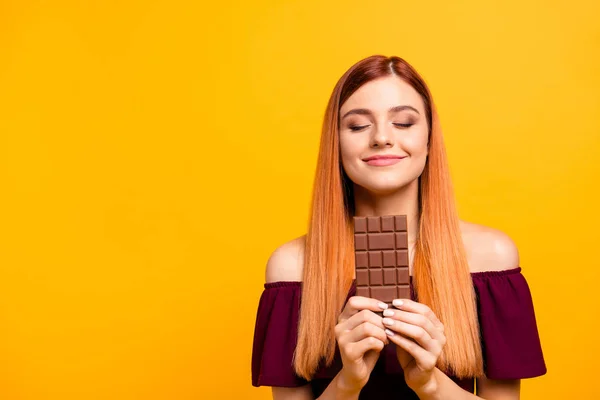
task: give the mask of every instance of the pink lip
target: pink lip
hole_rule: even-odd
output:
[[[376,166],[383,166],[392,165],[397,163],[402,160],[401,159],[406,157],[394,156],[374,156],[363,160],[369,165]]]

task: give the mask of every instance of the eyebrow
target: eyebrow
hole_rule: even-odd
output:
[[[359,109],[353,109],[345,113],[343,117],[341,118],[342,120],[346,117],[353,114],[362,115],[372,115],[372,112],[370,110],[362,108],[357,108]],[[388,111],[388,113],[394,113],[402,111],[407,109],[412,110],[419,114],[418,110],[415,108],[411,106],[407,105],[399,105],[401,106],[397,106],[391,107]]]

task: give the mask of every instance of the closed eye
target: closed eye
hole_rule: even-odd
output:
[[[359,131],[363,129],[368,127],[370,125],[365,125],[361,126],[350,126],[349,129],[353,131]],[[408,123],[404,124],[400,123],[393,123],[393,125],[403,128],[408,128],[415,124],[412,123]]]
[[[369,126],[370,125],[365,125],[363,126],[350,126],[349,128],[353,131],[359,131]]]

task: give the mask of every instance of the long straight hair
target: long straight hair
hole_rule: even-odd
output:
[[[297,342],[294,358],[294,367],[297,374],[309,380],[323,364],[328,365],[334,360],[336,345],[334,329],[353,281],[354,269],[354,243],[353,224],[354,208],[353,187],[340,162],[339,131],[339,111],[342,104],[363,84],[381,77],[396,76],[411,85],[423,99],[428,124],[429,148],[427,161],[419,180],[419,230],[415,247],[413,284],[420,302],[430,307],[444,325],[447,342],[437,366],[443,371],[458,378],[483,376],[483,363],[475,294],[462,238],[442,133],[430,92],[422,77],[403,58],[374,55],[360,61],[351,67],[338,81],[329,100],[324,117],[305,246],[302,295]]]

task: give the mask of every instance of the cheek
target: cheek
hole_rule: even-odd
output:
[[[407,138],[403,141],[403,147],[412,155],[410,156],[416,157],[427,153],[427,148],[428,140],[426,132],[421,134],[412,136]]]
[[[357,157],[360,149],[360,145],[356,141],[350,140],[342,135],[340,138],[340,154],[342,162],[346,163],[353,159]]]
[[[340,138],[340,159],[343,169],[351,180],[355,181],[358,177],[360,166],[356,163],[360,158],[361,153],[362,149],[361,144],[358,140],[353,140],[356,138],[349,139],[342,136]]]

